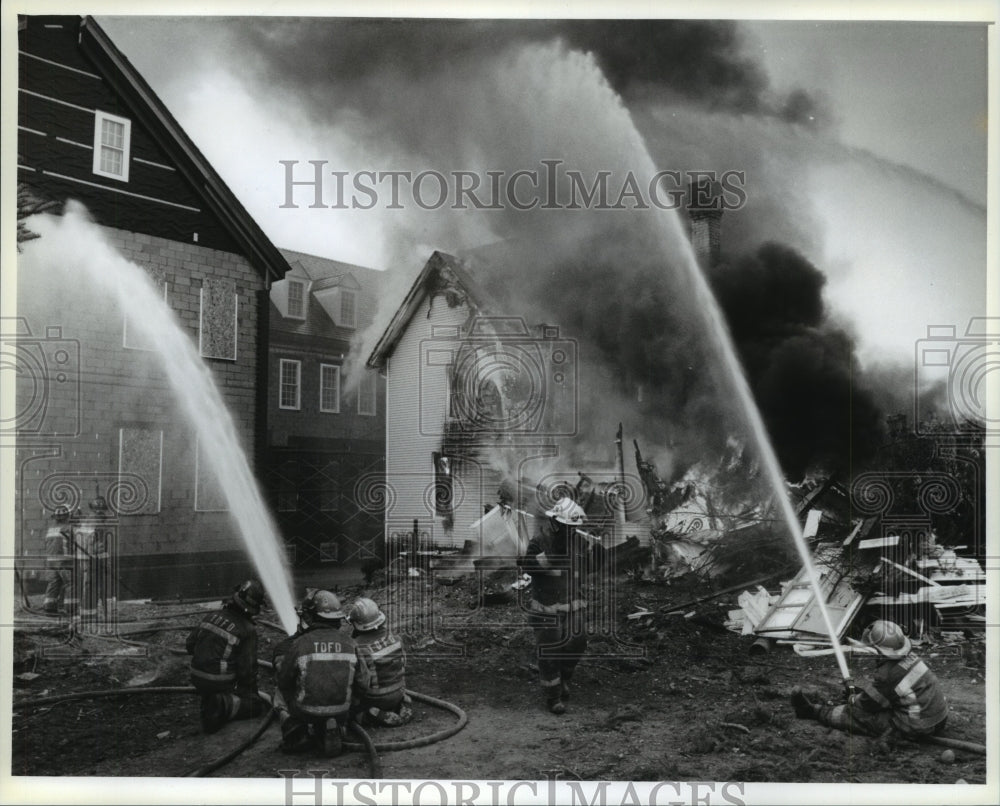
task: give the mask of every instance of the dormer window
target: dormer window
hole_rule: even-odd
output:
[[[288,301],[287,316],[291,318],[297,318],[301,319],[305,318],[305,283],[295,280],[288,280]]]
[[[349,289],[341,289],[340,321],[339,323],[342,327],[355,329],[357,326],[357,292]]]
[[[130,141],[131,120],[96,110],[95,117],[93,161],[92,169],[94,174],[127,182],[129,177]]]

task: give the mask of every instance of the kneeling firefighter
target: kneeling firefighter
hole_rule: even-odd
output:
[[[204,733],[215,733],[228,720],[250,718],[264,713],[268,706],[257,695],[257,637],[254,617],[259,614],[265,599],[263,586],[256,580],[248,580],[241,583],[219,611],[209,614],[189,634],[186,644],[188,654],[192,655],[190,667],[191,682],[201,695],[201,725]]]
[[[287,640],[275,652],[275,667],[277,687],[274,702],[281,721],[282,749],[288,752],[300,752],[318,744],[328,758],[340,754],[355,685],[368,682],[365,667],[359,666],[355,640],[341,622],[345,617],[340,601],[332,592],[321,590],[307,598],[302,607],[302,617],[306,627],[302,633]]]
[[[359,598],[351,608],[348,619],[352,626],[360,663],[367,671],[366,682],[359,681],[357,688],[359,700],[356,706],[366,724],[393,727],[405,724],[411,720],[413,716],[409,698],[405,691],[405,653],[401,641],[392,634],[386,624],[386,616],[371,598]]]
[[[814,719],[825,725],[848,732],[879,736],[889,732],[915,739],[942,732],[947,722],[949,705],[940,682],[934,673],[912,649],[912,643],[896,623],[885,620],[876,620],[863,631],[861,643],[874,648],[878,657],[872,682],[861,686],[859,691],[849,694],[846,702],[833,706],[822,705],[799,688],[793,690],[791,699],[797,718]]]

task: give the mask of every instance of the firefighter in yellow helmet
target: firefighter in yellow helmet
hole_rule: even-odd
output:
[[[540,679],[548,710],[556,715],[565,713],[570,683],[576,667],[587,649],[583,584],[586,568],[586,555],[582,538],[575,532],[585,521],[585,511],[571,498],[563,497],[545,514],[550,518],[547,526],[529,542],[525,555],[519,558],[518,565],[532,577],[531,598],[528,604],[528,624],[533,628],[537,642]]]
[[[791,699],[797,717],[817,720],[823,724],[849,732],[880,736],[887,732],[895,732],[910,738],[941,733],[948,717],[948,704],[938,679],[922,659],[912,651],[911,643],[898,625],[888,620],[875,620],[862,634],[862,643],[875,649],[879,656],[872,682],[849,696],[847,702],[834,706],[820,705],[798,688],[793,690]]]
[[[405,654],[402,643],[388,628],[385,615],[372,599],[363,597],[355,601],[347,618],[352,626],[360,664],[367,669],[367,681],[359,683],[357,690],[359,701],[356,707],[362,714],[363,721],[368,724],[393,727],[405,724],[412,719],[412,711],[409,706],[410,700],[405,691]]]

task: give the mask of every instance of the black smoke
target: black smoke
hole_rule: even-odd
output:
[[[746,43],[736,22],[723,20],[472,20],[450,19],[327,19],[269,18],[226,23],[235,51],[243,56],[277,87],[308,92],[329,102],[371,104],[387,86],[383,80],[402,77],[411,82],[459,73],[471,63],[499,57],[513,47],[561,40],[569,48],[591,53],[613,89],[626,98],[664,92],[704,108],[777,117],[789,122],[812,124],[823,114],[820,98],[799,87],[784,95],[775,93],[762,66],[746,53]]]
[[[781,465],[788,477],[797,480],[809,471],[846,472],[864,467],[885,440],[884,417],[868,382],[858,367],[853,339],[850,334],[828,322],[822,296],[825,277],[811,262],[789,247],[767,242],[755,252],[714,268],[710,278]]]

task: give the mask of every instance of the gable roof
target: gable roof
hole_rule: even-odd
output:
[[[268,238],[133,65],[115,45],[93,17],[87,16],[79,20],[79,47],[100,72],[103,79],[126,103],[137,121],[142,124],[220,221],[244,250],[251,264],[271,280],[280,280],[290,268],[286,260]]]
[[[463,296],[463,300],[479,312],[486,312],[489,298],[484,290],[469,272],[466,264],[455,256],[435,250],[420,272],[373,349],[367,361],[367,366],[371,368],[382,368],[405,331],[413,316],[427,297],[446,289],[450,289]]]

